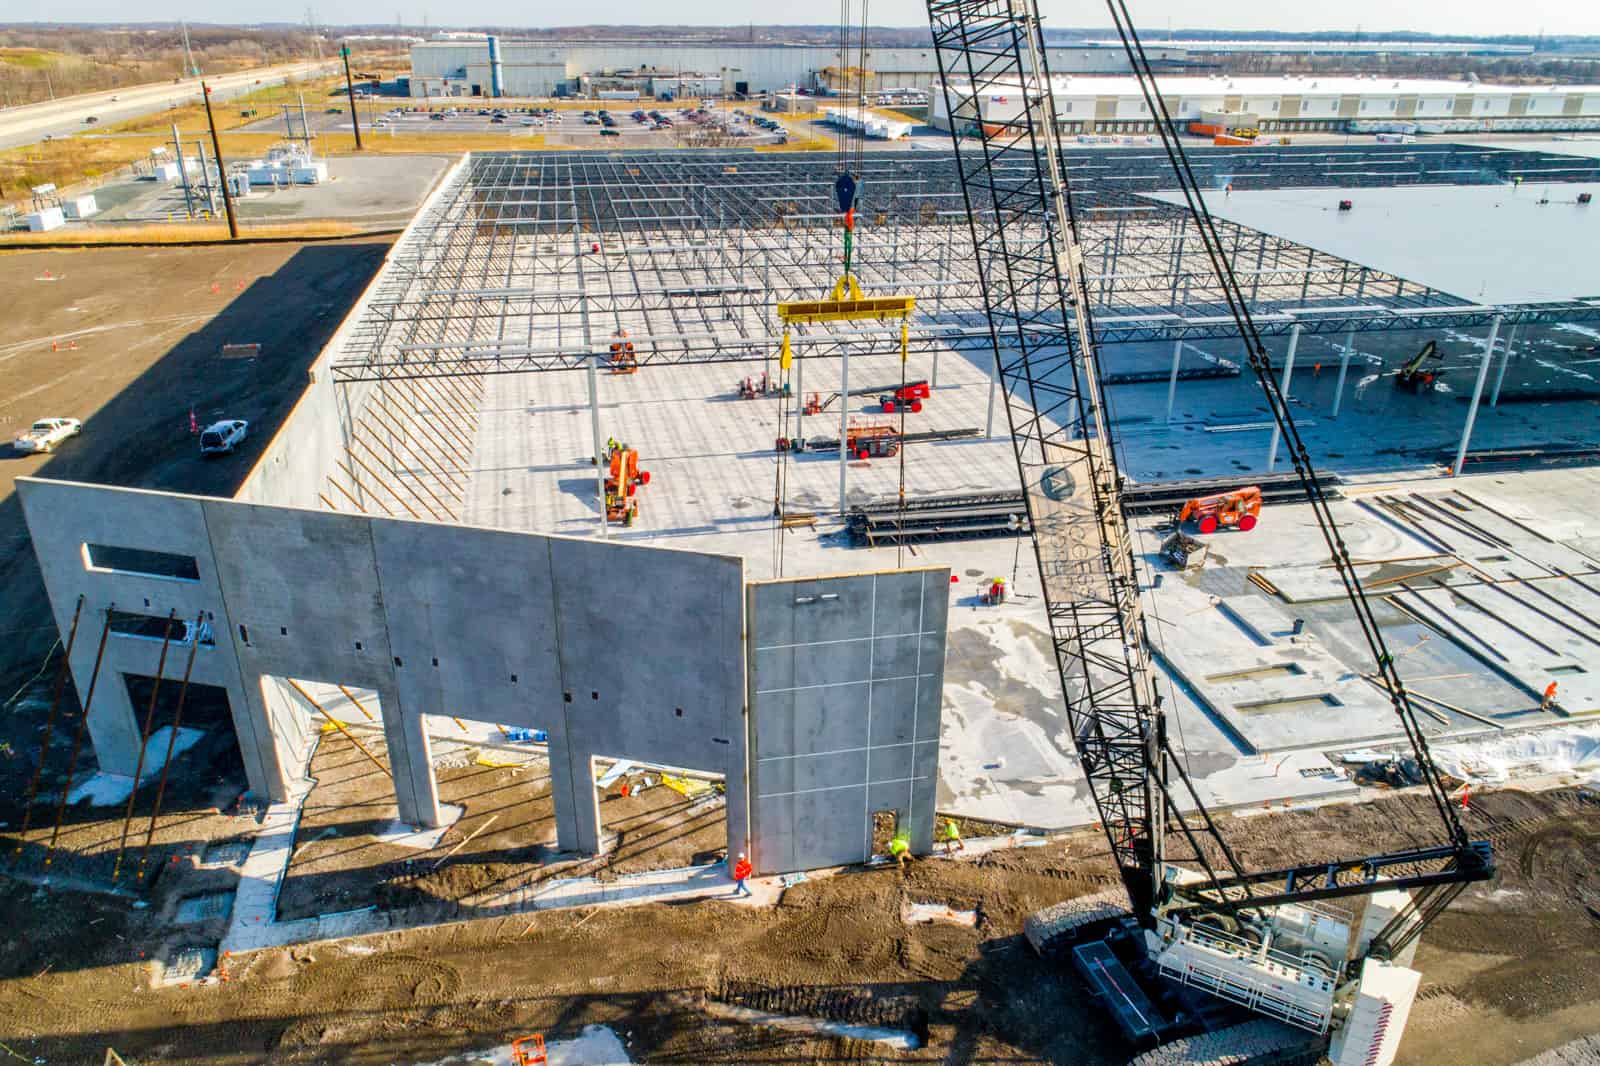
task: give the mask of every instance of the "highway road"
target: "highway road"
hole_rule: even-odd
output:
[[[200,98],[200,79],[189,78],[180,83],[164,82],[60,98],[53,101],[0,109],[0,149],[38,142],[48,136],[60,136],[97,128],[83,123],[86,116],[96,116],[101,124],[123,121],[167,109],[169,104],[196,103]],[[334,73],[338,64],[329,61],[296,63],[216,76],[207,80],[212,85],[214,101],[230,99],[260,87],[280,84],[290,77],[308,77]]]

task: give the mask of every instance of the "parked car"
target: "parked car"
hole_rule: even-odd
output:
[[[84,124],[96,124],[99,120],[97,116],[92,115],[84,117]]]
[[[209,425],[200,435],[200,450],[202,455],[226,454],[234,451],[246,440],[248,429],[248,422],[244,420],[222,420]]]
[[[81,421],[70,418],[45,418],[35,422],[29,430],[15,440],[13,446],[18,453],[52,453],[60,443],[81,433]]]
[[[602,127],[599,135],[616,137],[621,136],[619,131],[610,127]]]
[[[331,115],[343,114],[343,109],[339,107],[330,107],[326,109],[325,113]]]

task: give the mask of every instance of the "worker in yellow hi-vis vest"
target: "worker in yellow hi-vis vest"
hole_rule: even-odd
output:
[[[910,843],[908,830],[900,829],[889,842],[889,853],[897,862],[903,870],[909,857]]]
[[[959,851],[964,851],[964,844],[961,838],[960,829],[956,819],[948,818],[945,823],[943,835],[947,854],[953,854]]]

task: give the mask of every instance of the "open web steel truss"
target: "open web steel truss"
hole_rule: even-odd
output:
[[[698,151],[625,154],[520,152],[474,153],[413,223],[333,363],[338,382],[580,369],[608,355],[614,334],[626,329],[640,365],[773,359],[781,334],[773,309],[778,301],[816,298],[840,271],[842,246],[831,201],[835,155]],[[1234,323],[1186,211],[1141,195],[1172,184],[1144,153],[1066,152],[1063,158],[1082,222],[1082,240],[1098,343],[1233,337]],[[864,289],[916,297],[909,344],[913,351],[986,349],[990,340],[972,255],[971,233],[951,154],[901,151],[867,154],[862,170],[855,267]],[[1600,319],[1600,299],[1494,306],[1472,302],[1274,236],[1218,220],[1262,333],[1375,331],[1483,327],[1492,322],[1572,322]],[[1483,181],[1506,168],[1505,153],[1447,145],[1449,150],[1407,153],[1341,150],[1257,152],[1235,182],[1261,187],[1307,183],[1322,167],[1377,185],[1443,178]],[[796,330],[793,340],[808,356],[897,350],[898,323],[823,323]],[[1037,222],[1011,219],[1005,227],[1016,232]]]

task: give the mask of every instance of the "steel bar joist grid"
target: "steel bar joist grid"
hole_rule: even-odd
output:
[[[766,154],[730,151],[618,153],[475,152],[410,227],[333,361],[339,382],[582,369],[625,330],[641,365],[757,361],[774,358],[781,331],[772,311],[777,302],[821,296],[840,270],[841,242],[830,197],[836,157],[830,153]],[[1152,155],[1136,151],[1059,153],[1075,202],[1097,343],[1227,339],[1236,333],[1223,295],[1186,211],[1145,194],[1171,185]],[[877,152],[863,156],[855,265],[865,289],[916,297],[909,346],[919,352],[983,348],[988,324],[976,283],[972,240],[954,155],[942,152]],[[1459,298],[1253,229],[1218,222],[1263,333],[1327,333],[1485,327],[1497,314],[1510,324],[1600,320],[1600,300],[1494,307]],[[1293,183],[1315,168],[1379,157],[1372,181],[1455,171],[1487,174],[1502,150],[1381,152],[1366,149],[1256,150],[1249,173]],[[889,323],[806,326],[793,341],[807,356],[886,346]],[[1006,212],[1005,227],[1022,240],[1040,240],[1039,221]],[[1046,310],[1029,328],[1061,334],[1065,325]],[[1025,177],[1010,161],[997,161],[998,179]],[[979,224],[992,225],[994,207],[973,205]]]

